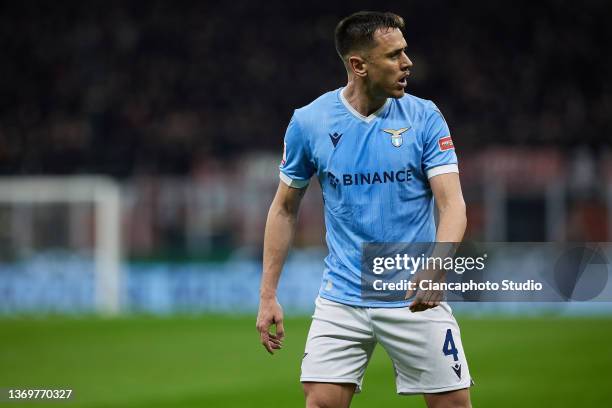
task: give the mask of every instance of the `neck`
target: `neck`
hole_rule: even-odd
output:
[[[349,104],[358,112],[362,115],[366,117],[375,112],[383,106],[387,99],[387,97],[377,97],[373,95],[361,81],[356,81],[350,77],[347,84],[343,92],[344,97]]]

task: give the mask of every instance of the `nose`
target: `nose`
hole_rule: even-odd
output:
[[[402,52],[402,69],[407,69],[412,67],[413,65],[412,61],[410,59],[405,52]]]

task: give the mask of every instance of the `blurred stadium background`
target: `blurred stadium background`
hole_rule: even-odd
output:
[[[312,183],[302,206],[296,240],[281,283],[279,297],[286,309],[289,335],[286,350],[271,358],[260,347],[254,326],[265,215],[277,185],[284,130],[294,109],[345,83],[345,74],[333,47],[333,28],[340,18],[360,9],[392,10],[406,18],[409,55],[415,64],[407,92],[434,100],[447,117],[457,149],[468,212],[468,239],[487,241],[612,241],[612,74],[609,68],[610,8],[606,1],[548,1],[538,2],[317,2],[313,4],[272,2],[106,2],[54,3],[29,1],[0,4],[0,91],[0,339],[0,387],[72,387],[76,395],[70,406],[279,407],[303,405],[298,379],[300,358],[325,256],[321,195],[317,183]],[[611,304],[473,304],[455,305],[477,385],[472,393],[475,406],[610,406],[612,310]],[[364,393],[355,398],[353,406],[423,406],[421,399],[394,396],[392,367],[379,349],[366,376]]]

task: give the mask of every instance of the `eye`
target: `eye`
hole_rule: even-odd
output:
[[[407,56],[407,47],[406,47],[402,49],[397,51],[390,55],[391,58],[393,59],[397,59],[403,54],[401,53],[406,53]]]

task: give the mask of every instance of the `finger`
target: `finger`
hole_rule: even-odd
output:
[[[276,334],[269,333],[268,335],[270,339],[273,339],[278,340],[282,342],[283,340],[283,338],[279,338]]]
[[[268,332],[270,325],[271,327],[272,322],[264,319],[260,320],[259,321],[259,317],[258,320],[256,324],[256,328],[260,333]]]
[[[265,346],[266,345],[268,341],[268,337],[266,333],[264,332],[260,332],[260,340],[262,344],[263,345]]]
[[[438,302],[440,301],[430,300],[425,303],[425,306],[424,310],[430,309],[434,308],[438,306],[440,302]]]
[[[409,306],[410,310],[413,311],[417,310],[418,309],[421,302],[421,301],[418,295],[411,303]]]
[[[282,340],[270,337],[269,340],[270,343],[278,345],[282,345]]]
[[[276,328],[275,332],[276,338],[281,339],[281,340],[284,338],[285,334],[284,327],[282,319],[277,322],[276,323]]]
[[[282,349],[283,346],[281,341],[277,339],[272,339],[270,338],[268,342],[269,347],[273,350],[277,350]]]
[[[410,310],[413,312],[421,312],[427,309],[427,308],[426,304],[421,301],[415,301],[412,306]]]
[[[432,305],[432,307],[435,307],[439,305],[443,299],[443,295],[442,292],[438,291],[435,291],[432,295],[431,299]]]
[[[403,299],[408,299],[412,297],[413,295],[414,297],[415,291],[413,289],[409,289],[406,291],[405,298]]]
[[[412,305],[417,305],[421,303],[422,303],[423,299],[423,293],[420,291],[418,291],[415,296],[411,304]]]
[[[269,341],[268,336],[266,332],[262,332],[261,334],[260,332],[261,343],[268,352],[268,353],[273,354],[273,351]]]
[[[432,291],[428,299],[428,302],[431,308],[438,306],[443,298],[443,295],[441,291]]]
[[[425,292],[423,298],[423,303],[427,305],[428,304],[433,300],[434,295],[434,291],[429,290]]]

